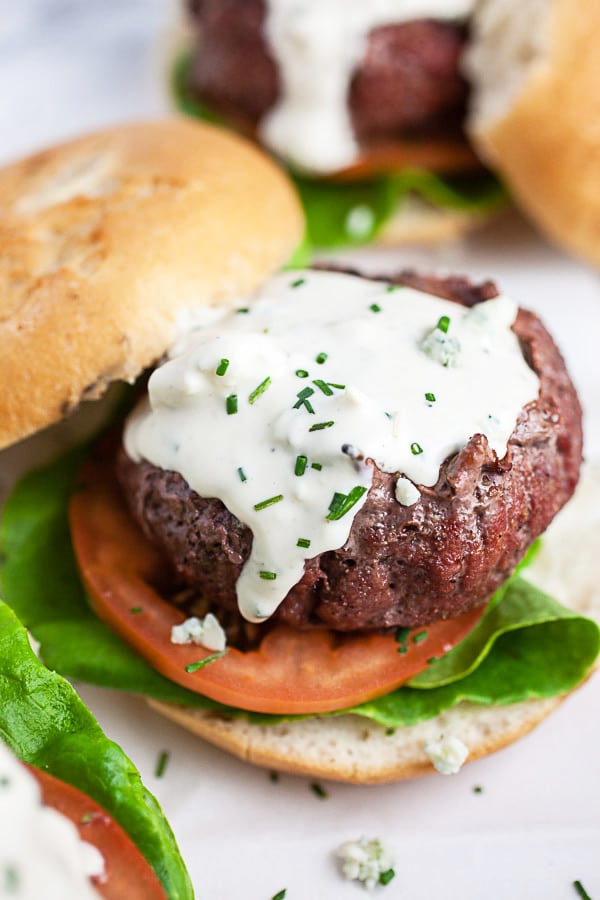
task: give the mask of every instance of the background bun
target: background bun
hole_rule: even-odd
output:
[[[230,301],[252,290],[287,260],[303,235],[303,217],[293,188],[275,164],[244,140],[205,123],[176,119],[122,126],[59,145],[0,170],[0,385],[0,448],[62,418],[83,399],[97,398],[113,380],[131,380],[166,351],[174,339],[178,316],[203,306]]]
[[[483,160],[505,179],[514,198],[528,216],[552,239],[578,255],[600,264],[600,0],[590,0],[579,7],[570,0],[526,0],[518,5],[512,0],[483,0],[476,11],[473,28],[475,42],[468,58],[468,70],[476,85],[470,133]]]
[[[206,740],[253,764],[291,773],[355,783],[374,783],[406,779],[433,772],[433,767],[424,751],[424,744],[443,735],[457,737],[467,745],[471,761],[501,749],[529,732],[562,702],[562,696],[548,699],[527,701],[511,705],[487,707],[463,703],[427,721],[389,733],[384,727],[360,717],[351,715],[301,719],[270,726],[251,724],[243,717],[232,719],[206,711],[189,709],[151,700],[152,707]],[[600,585],[597,547],[600,542],[600,469],[585,470],[575,496],[551,525],[543,541],[542,550],[527,573],[527,578],[566,605],[600,622]]]

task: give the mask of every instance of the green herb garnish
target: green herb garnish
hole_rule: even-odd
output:
[[[310,788],[316,796],[322,799],[327,799],[329,795],[322,785],[316,782],[310,783]]]
[[[329,512],[326,518],[330,521],[340,520],[361,498],[366,492],[368,488],[359,485],[355,487],[346,495],[342,493],[335,492],[329,506]]]
[[[315,470],[320,471],[322,470],[322,464],[321,464],[317,462],[313,462],[311,465],[311,468]]]
[[[237,473],[241,482],[243,482],[247,481],[247,477],[243,468],[239,467],[237,470]]]
[[[303,285],[304,285],[306,280],[303,278],[299,278],[297,279],[291,283],[291,287],[293,288],[297,288]]]
[[[164,750],[159,754],[154,773],[156,778],[162,778],[166,770],[170,755],[168,751]]]
[[[475,785],[472,790],[473,790],[473,793],[478,794],[482,794],[483,792],[483,787],[480,785]]]
[[[238,411],[238,398],[236,394],[231,394],[226,399],[226,411],[228,415],[236,414]]]
[[[230,363],[229,359],[222,358],[219,363],[215,371],[216,375],[221,376],[225,375]]]
[[[582,900],[591,900],[590,896],[587,892],[580,880],[576,880],[573,882],[573,886],[581,899]]]
[[[249,308],[247,307],[237,308],[236,312],[240,314],[246,314],[250,312]]]
[[[80,818],[79,822],[82,826],[88,824],[94,820],[95,816],[94,812],[85,812]]]
[[[333,396],[333,391],[327,383],[319,379],[315,379],[312,383],[316,386],[327,396]]]
[[[450,318],[447,316],[443,316],[439,318],[436,327],[437,329],[444,333],[447,333],[449,328],[450,322]]]
[[[300,378],[305,378],[309,377],[309,373],[307,370],[301,369],[297,369],[295,372],[296,376]]]
[[[434,394],[430,392],[426,392],[428,393],[425,393],[425,399],[429,402],[431,403],[436,402],[436,398]]]
[[[314,390],[310,387],[306,387],[300,391],[297,395],[297,402],[293,406],[294,409],[298,409],[303,405],[309,413],[314,414],[314,409],[308,399],[310,397],[314,394]]]
[[[375,303],[371,304],[369,308],[372,312],[377,313],[381,312],[381,308],[378,304]]]
[[[268,375],[251,393],[248,398],[249,405],[253,405],[258,398],[265,392],[271,383],[271,379]]]
[[[284,496],[280,494],[264,500],[254,505],[254,511],[260,511],[279,502],[281,502],[284,498]]]
[[[261,570],[259,573],[260,578],[264,580],[274,581],[277,577],[276,573],[271,571]]]
[[[279,782],[279,778],[280,778],[279,774],[280,773],[275,770],[271,770],[269,773],[269,778],[272,783],[276,783]]]
[[[138,614],[142,612],[142,607],[138,606],[136,606],[130,608],[130,613],[134,614]]]
[[[328,354],[324,352],[321,352],[316,356],[315,361],[319,364],[324,364],[328,358]]]
[[[189,664],[185,666],[185,671],[188,673],[193,673],[203,668],[213,662],[225,656],[227,651],[223,650],[212,654],[202,659]]]
[[[422,642],[427,638],[428,634],[428,630],[424,630],[419,632],[412,637],[412,641],[414,644],[418,644]]]
[[[306,469],[307,463],[307,457],[303,455],[300,455],[296,458],[294,471],[296,476],[300,476],[304,475]]]
[[[335,424],[333,420],[324,422],[316,423],[309,428],[309,432],[312,432],[325,429],[331,427]]]
[[[401,289],[405,286],[404,285],[398,284],[388,284],[386,288],[386,293],[391,293]]]
[[[384,886],[390,883],[395,876],[395,872],[393,868],[391,868],[379,874],[379,883]]]
[[[275,894],[271,899],[272,900],[285,900],[286,895],[288,890],[284,888]]]
[[[298,538],[297,542],[297,546],[305,549],[309,548],[311,543],[310,539],[302,538]]]
[[[410,444],[411,453],[414,455],[419,455],[423,453],[423,449],[420,444],[416,443],[418,442],[414,442]]]

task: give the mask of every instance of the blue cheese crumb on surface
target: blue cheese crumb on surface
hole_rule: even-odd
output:
[[[446,737],[442,736],[438,741],[430,741],[425,745],[424,751],[436,770],[444,775],[457,774],[468,757],[469,753],[468,747],[459,739],[453,736]]]
[[[218,620],[212,613],[208,613],[204,618],[190,617],[180,624],[172,627],[171,634],[171,642],[178,645],[196,644],[214,651],[224,651],[226,647],[226,635]]]
[[[363,836],[357,840],[352,840],[345,842],[338,848],[337,855],[341,862],[341,871],[346,879],[359,882],[368,890],[372,890],[379,884],[386,885],[394,876],[393,867],[396,863],[392,851],[378,838],[368,840]]]

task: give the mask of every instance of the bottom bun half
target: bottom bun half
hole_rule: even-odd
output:
[[[242,717],[230,718],[208,711],[181,707],[156,701],[149,701],[153,708],[207,741],[252,764],[288,773],[365,784],[407,779],[434,772],[433,766],[424,749],[427,742],[439,740],[441,736],[459,738],[469,749],[468,762],[483,757],[510,744],[528,733],[563,702],[565,695],[547,699],[531,700],[510,705],[485,707],[465,702],[417,725],[392,730],[356,715],[345,715],[299,719],[270,726],[252,724]],[[527,578],[565,605],[600,622],[600,563],[597,552],[600,542],[600,467],[586,469],[575,496],[548,530],[537,558],[527,571]]]

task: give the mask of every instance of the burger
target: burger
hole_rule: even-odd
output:
[[[260,765],[352,781],[392,780],[428,771],[441,732],[465,743],[471,759],[502,746],[531,728],[590,672],[599,648],[596,623],[562,606],[523,578],[539,536],[576,488],[581,460],[581,410],[559,351],[538,318],[499,293],[493,283],[404,273],[380,280],[338,270],[276,270],[291,256],[303,228],[291,185],[272,164],[244,142],[205,125],[176,121],[124,127],[56,148],[0,172],[0,193],[14,200],[3,221],[17,248],[38,229],[40,249],[20,261],[43,259],[50,277],[27,281],[27,304],[15,305],[3,338],[14,390],[2,400],[5,445],[54,420],[112,379],[132,378],[157,362],[123,427],[24,480],[6,504],[2,526],[2,592],[40,641],[43,661],[67,675],[150,696],[164,712],[212,741]],[[35,355],[37,365],[24,376],[15,361]],[[59,221],[61,254],[46,243]],[[588,592],[573,604],[594,613]],[[38,328],[54,316],[53,330]]]
[[[342,0],[314,3],[286,0],[188,0],[192,49],[178,61],[174,88],[180,107],[191,114],[215,118],[253,136],[290,166],[296,177],[308,216],[308,234],[314,244],[328,246],[374,239],[386,243],[436,241],[459,235],[501,207],[504,195],[497,181],[483,169],[484,164],[504,182],[518,205],[546,235],[579,256],[598,263],[598,142],[594,122],[599,101],[596,53],[600,24],[595,8],[576,18],[567,0],[528,0],[518,6],[498,0],[441,2],[354,4],[351,10]]]
[[[171,831],[154,797],[143,786],[138,772],[119,747],[108,739],[67,681],[46,669],[33,653],[26,631],[5,603],[0,603],[0,631],[3,652],[0,657],[0,784],[2,791],[0,870],[2,874],[0,893],[2,897],[56,898],[60,900],[129,897],[141,900],[178,900],[194,897],[190,882]]]

